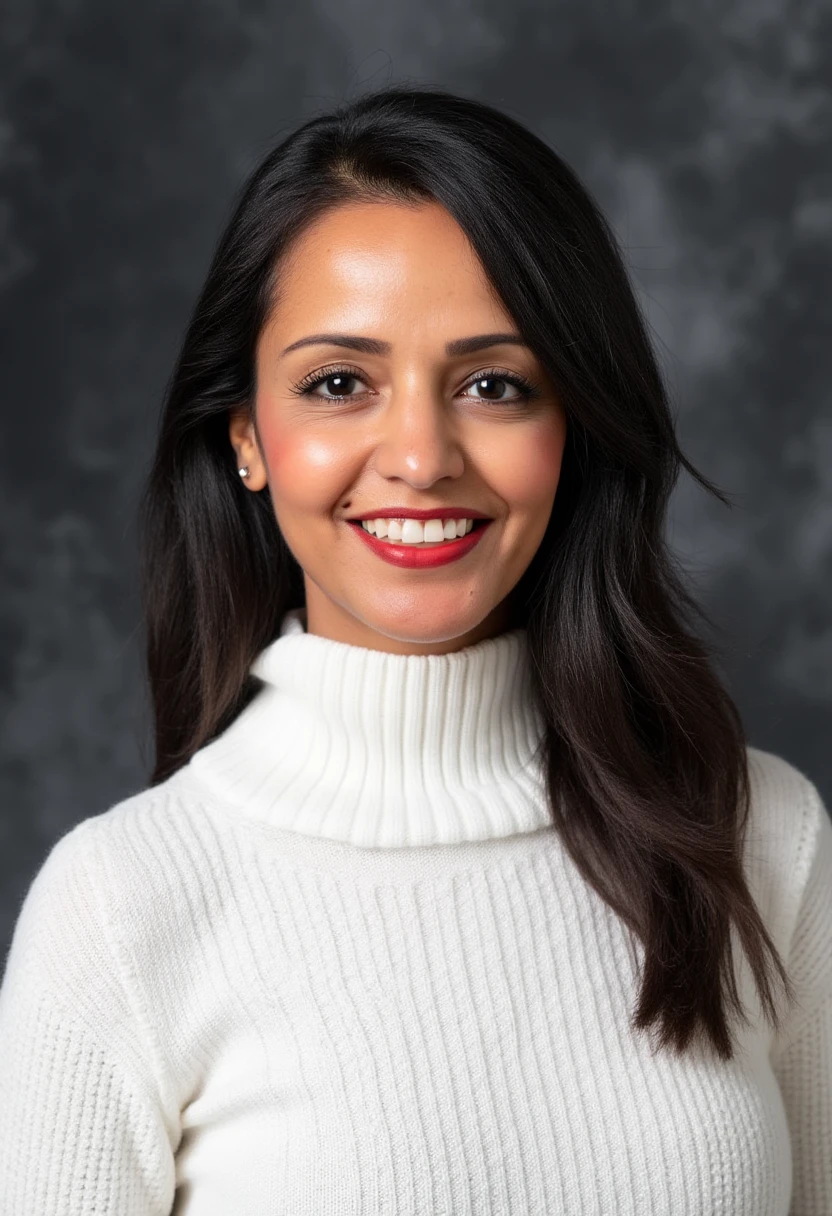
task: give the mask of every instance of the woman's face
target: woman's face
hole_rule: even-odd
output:
[[[368,648],[400,654],[448,653],[504,631],[508,622],[507,597],[531,561],[546,530],[556,492],[566,434],[566,418],[550,380],[529,348],[504,336],[518,334],[514,322],[495,295],[465,234],[441,205],[373,202],[346,205],[329,212],[297,240],[281,266],[278,299],[257,346],[256,433],[245,411],[233,412],[229,432],[239,462],[251,471],[243,484],[255,492],[268,485],[278,526],[304,573],[308,632]],[[490,519],[476,543],[455,560],[429,567],[390,563],[364,538],[354,517],[395,518],[395,508],[447,508],[460,520],[476,510]],[[487,336],[481,348],[459,351],[448,343]]]

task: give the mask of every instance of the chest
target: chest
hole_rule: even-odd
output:
[[[472,1216],[642,1216],[786,1216],[791,1185],[789,1137],[782,1101],[759,1037],[747,1033],[735,1060],[725,1064],[703,1050],[679,1059],[657,1052],[628,1027],[637,989],[636,961],[619,924],[602,903],[567,898],[563,890],[516,876],[459,876],[445,885],[351,891],[302,879],[262,932],[242,936],[225,984],[206,983],[184,1050],[191,1063],[177,1159],[177,1216],[217,1216],[234,1213]]]

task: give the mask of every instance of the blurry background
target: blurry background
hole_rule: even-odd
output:
[[[715,626],[720,666],[744,716],[750,742],[786,757],[815,781],[832,810],[832,449],[830,306],[832,243],[832,6],[819,0],[729,0],[691,5],[680,0],[354,0],[146,1],[118,6],[106,0],[4,0],[0,17],[0,341],[2,396],[0,671],[0,946],[4,954],[24,891],[52,843],[73,825],[146,785],[150,753],[137,633],[135,514],[163,390],[216,239],[245,176],[268,149],[300,122],[350,96],[394,79],[429,83],[493,103],[529,125],[572,164],[605,208],[623,244],[669,378],[682,446],[697,466],[737,499],[732,510],[711,499],[684,475],[673,504],[671,537]]]

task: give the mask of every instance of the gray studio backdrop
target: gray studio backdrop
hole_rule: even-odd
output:
[[[720,633],[721,664],[754,744],[783,755],[809,775],[832,804],[832,444],[830,311],[832,6],[818,1],[724,0],[718,3],[576,0],[299,0],[113,3],[109,0],[5,0],[0,11],[0,344],[2,348],[2,536],[0,804],[0,946],[6,947],[25,889],[52,843],[72,825],[145,786],[150,753],[137,638],[135,512],[162,393],[189,313],[235,191],[262,154],[296,124],[339,100],[390,80],[430,82],[500,106],[530,125],[576,168],[604,206],[626,250],[673,392],[681,442],[697,465],[738,500],[733,510],[720,506],[684,476],[674,500],[671,537]]]

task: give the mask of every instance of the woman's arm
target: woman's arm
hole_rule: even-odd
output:
[[[159,1077],[135,1014],[136,1010],[110,946],[99,891],[100,869],[96,862],[96,820],[88,820],[58,841],[33,881],[19,914],[0,992],[0,1216],[117,1216],[170,1216],[175,1189],[174,1148],[176,1132],[161,1099]]]
[[[770,1050],[770,1060],[782,1094],[790,1125],[793,1160],[793,1180],[790,1216],[829,1216],[832,1211],[832,822],[817,792],[812,785],[812,860],[791,942],[787,967],[795,985],[801,1006],[792,1008]]]

